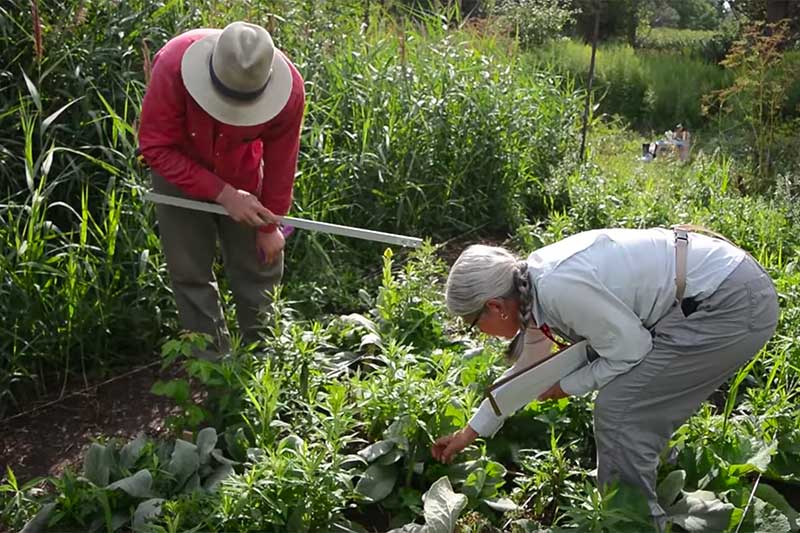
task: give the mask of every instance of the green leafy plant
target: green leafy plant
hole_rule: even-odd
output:
[[[147,523],[158,516],[164,500],[197,491],[215,492],[223,480],[233,473],[235,463],[223,455],[221,449],[217,448],[217,433],[212,427],[198,431],[195,444],[180,439],[159,445],[140,436],[122,447],[92,443],[85,457],[82,477],[73,477],[70,473],[55,483],[59,491],[54,502],[44,505],[37,515],[26,526],[25,532],[34,533],[55,526],[68,527],[74,524],[86,527],[88,531],[115,531],[128,524],[134,531],[143,531]]]
[[[735,124],[741,128],[754,148],[749,155],[757,176],[757,182],[740,184],[746,188],[762,191],[769,187],[776,156],[775,152],[782,134],[781,130],[780,117],[788,91],[794,79],[789,70],[782,65],[785,49],[790,36],[787,21],[769,25],[758,22],[744,29],[741,36],[732,47],[721,64],[736,74],[732,85],[708,95],[705,106],[706,113],[718,112],[721,116],[732,116]]]
[[[454,493],[448,477],[442,477],[434,483],[422,498],[424,509],[425,524],[421,525],[413,523],[391,530],[390,533],[449,533],[455,530],[457,518],[467,503],[466,495]]]

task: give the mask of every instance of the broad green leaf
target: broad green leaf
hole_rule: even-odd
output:
[[[759,532],[778,533],[789,533],[793,530],[788,517],[778,509],[759,498],[755,498],[751,508],[754,518],[753,526],[753,531]]]
[[[362,457],[356,454],[351,454],[342,458],[341,467],[342,469],[346,469],[353,468],[357,466],[367,466],[368,462]]]
[[[507,469],[501,464],[495,461],[488,461],[485,467],[486,473],[486,478],[483,489],[481,493],[483,497],[492,497],[496,494],[498,489],[505,483],[505,477],[507,473]]]
[[[123,527],[130,521],[130,517],[129,513],[118,511],[110,515],[108,524],[106,521],[106,515],[99,516],[93,520],[88,529],[89,533],[111,532],[116,531]]]
[[[204,480],[202,485],[203,489],[209,492],[215,492],[223,480],[230,476],[234,471],[233,466],[229,464],[221,464]]]
[[[192,474],[183,487],[180,492],[183,494],[189,494],[201,488],[200,479],[199,474],[196,472]]]
[[[215,448],[215,449],[211,451],[211,456],[219,463],[223,464],[227,464],[234,465],[239,463],[231,459],[225,457],[220,449]]]
[[[773,487],[768,484],[761,482],[755,491],[755,496],[768,503],[783,513],[788,519],[792,531],[800,531],[800,515],[789,503],[782,494]]]
[[[455,529],[456,523],[461,512],[468,502],[466,495],[453,492],[449,479],[444,476],[437,480],[423,496],[425,525],[413,524],[408,524],[402,528],[391,530],[390,533],[452,533]]]
[[[161,506],[165,499],[157,498],[153,498],[140,503],[137,507],[134,513],[132,524],[133,531],[137,533],[146,531],[147,522],[160,515],[161,513]]]
[[[56,503],[49,503],[42,506],[35,516],[24,526],[20,533],[39,533],[44,532],[48,522],[56,507]]]
[[[197,451],[197,447],[193,444],[183,440],[177,439],[172,453],[171,458],[166,470],[173,476],[176,482],[176,489],[180,490],[197,470],[199,466],[199,457]]]
[[[157,395],[172,398],[177,404],[184,404],[190,399],[190,390],[188,382],[182,379],[176,379],[168,382],[157,381],[151,388],[151,393]]]
[[[726,458],[730,464],[728,471],[733,476],[740,476],[753,471],[757,471],[762,473],[766,471],[777,448],[777,441],[772,442],[770,445],[766,445],[762,440],[744,436],[740,436],[731,446],[730,452],[731,456]]]
[[[377,459],[376,463],[383,465],[388,465],[393,464],[399,461],[404,455],[402,451],[396,448],[394,448],[384,455]]]
[[[689,532],[711,532],[724,531],[730,523],[730,516],[735,507],[731,504],[722,502],[712,492],[699,490],[694,492],[684,492],[684,497],[667,509],[667,513],[673,522]]]
[[[374,443],[359,451],[358,455],[365,459],[367,462],[371,463],[380,457],[385,455],[395,448],[395,442],[390,440],[382,440]]]
[[[517,504],[511,500],[507,498],[501,498],[497,499],[484,499],[483,501],[491,508],[496,511],[503,512],[508,512],[513,511],[518,509]]]
[[[348,315],[341,316],[340,319],[345,322],[361,327],[365,329],[370,333],[379,336],[379,331],[377,325],[371,320],[367,318],[360,314],[353,313]]]
[[[448,476],[456,486],[463,484],[471,473],[480,467],[480,461],[472,460],[451,465],[448,470]]]
[[[104,487],[108,485],[109,481],[110,470],[113,465],[113,457],[112,450],[100,444],[94,443],[90,446],[84,461],[84,477],[98,487]]]
[[[370,346],[374,346],[381,349],[383,345],[381,337],[379,335],[372,333],[368,333],[363,336],[362,337],[359,345],[359,349],[362,350]]]
[[[134,439],[127,443],[120,452],[120,466],[125,469],[131,469],[139,458],[143,449],[147,442],[147,438],[141,434]]]
[[[111,526],[113,532],[118,530],[130,522],[130,516],[129,512],[118,511],[113,513],[111,520]]]
[[[210,454],[216,445],[218,439],[216,430],[212,427],[208,427],[201,430],[197,435],[196,444],[198,450],[199,460],[200,464],[206,464],[209,460]]]
[[[284,449],[299,450],[303,448],[305,444],[302,438],[295,434],[291,434],[281,440],[279,444],[279,449]]]
[[[397,480],[399,473],[398,469],[396,465],[387,465],[372,464],[364,473],[357,483],[355,490],[366,497],[370,501],[374,503],[382,500],[390,494]]]
[[[151,474],[147,469],[142,469],[133,475],[117,481],[107,486],[107,490],[121,490],[133,497],[138,498],[148,498],[152,496],[151,491],[153,479]]]
[[[673,504],[685,486],[686,474],[685,470],[676,470],[672,472],[658,485],[657,490],[658,502],[663,507],[667,507]]]
[[[470,498],[474,500],[478,499],[484,488],[486,482],[487,476],[486,472],[484,468],[478,468],[469,474],[461,489],[462,492]]]

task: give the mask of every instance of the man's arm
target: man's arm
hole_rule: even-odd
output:
[[[187,94],[180,75],[180,58],[170,56],[178,54],[179,50],[164,50],[154,65],[151,78],[142,105],[139,132],[139,146],[143,157],[151,169],[178,187],[189,196],[200,199],[215,201],[222,191],[226,184],[223,180],[182,152],[181,148],[188,133],[185,116]]]
[[[300,146],[300,138],[305,108],[305,97],[302,78],[293,68],[293,84],[292,93],[286,106],[274,120],[273,124],[268,125],[261,137],[263,145],[263,162],[264,180],[261,196],[261,203],[275,215],[282,216],[288,212],[291,205],[293,188]],[[264,227],[263,231],[271,232],[275,229],[274,225]]]

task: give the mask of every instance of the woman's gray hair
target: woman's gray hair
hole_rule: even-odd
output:
[[[517,359],[524,343],[524,332],[533,321],[532,312],[532,300],[527,262],[519,260],[505,248],[482,245],[473,245],[464,250],[451,269],[447,282],[445,296],[447,308],[451,314],[462,317],[481,312],[488,301],[494,298],[518,298],[520,306],[521,329],[510,345],[507,356],[512,361]]]

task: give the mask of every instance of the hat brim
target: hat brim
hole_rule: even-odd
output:
[[[209,64],[215,44],[221,31],[205,37],[193,43],[185,52],[181,62],[181,75],[186,89],[199,106],[215,119],[223,123],[235,126],[253,126],[265,123],[278,115],[288,102],[292,88],[292,77],[289,65],[281,52],[276,49],[273,61],[271,77],[264,91],[255,99],[244,101],[229,97],[222,94],[214,88],[209,69]]]

